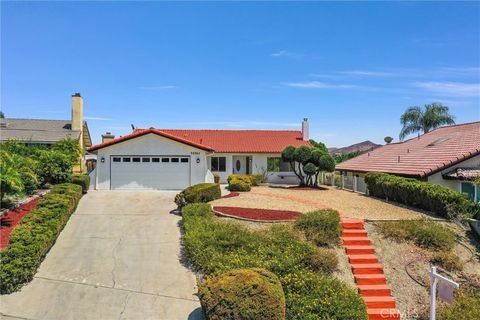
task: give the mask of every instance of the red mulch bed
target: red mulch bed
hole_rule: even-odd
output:
[[[233,217],[237,217],[243,219],[258,221],[284,221],[293,220],[297,218],[301,213],[300,212],[280,210],[273,210],[263,209],[249,208],[227,207],[215,206],[213,210],[222,214]]]
[[[12,231],[15,227],[22,219],[25,216],[32,210],[36,207],[37,202],[42,198],[38,197],[22,205],[15,209],[7,212],[0,217],[0,249],[7,247],[10,239],[10,235]]]
[[[229,193],[229,194],[222,197],[223,198],[230,198],[239,196],[241,194],[238,192],[233,192]]]

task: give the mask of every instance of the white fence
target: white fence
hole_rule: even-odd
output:
[[[365,182],[364,177],[350,176],[341,175],[337,173],[323,173],[319,178],[321,184],[338,187],[342,189],[348,190],[364,194],[367,194],[368,190],[367,191],[367,186]]]

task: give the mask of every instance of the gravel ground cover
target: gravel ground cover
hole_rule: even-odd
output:
[[[425,215],[426,213],[370,197],[360,194],[333,188],[318,191],[302,190],[291,190],[280,188],[271,188],[262,186],[252,188],[251,192],[245,192],[234,198],[219,199],[212,202],[212,206],[235,206],[249,208],[273,209],[306,212],[322,208],[332,208],[344,213],[347,217],[364,219],[381,220],[412,219],[417,219]]]

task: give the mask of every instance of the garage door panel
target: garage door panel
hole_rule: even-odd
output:
[[[183,156],[151,156],[147,157],[133,156],[112,156],[111,163],[111,189],[120,190],[180,190],[190,186],[190,158]],[[178,160],[178,162],[172,162],[172,160]]]

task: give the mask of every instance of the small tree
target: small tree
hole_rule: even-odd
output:
[[[70,182],[72,177],[72,168],[73,164],[70,157],[63,153],[58,151],[52,150],[40,150],[38,154],[39,164],[38,172],[43,184],[47,183],[51,183],[55,184],[60,183]]]
[[[318,177],[321,171],[326,171],[331,172],[335,170],[335,160],[326,151],[321,148],[302,146],[296,148],[292,146],[287,146],[282,153],[282,160],[289,163],[293,171],[300,181],[300,186],[305,186],[318,187]]]
[[[53,150],[60,152],[66,155],[69,159],[73,166],[79,163],[82,150],[78,141],[69,137],[64,139],[60,140],[53,145]]]
[[[23,185],[21,175],[14,162],[11,154],[4,150],[3,149],[0,153],[0,202],[4,202],[3,201],[5,194],[13,192],[19,192],[23,190]]]
[[[401,116],[400,121],[403,127],[399,135],[400,140],[403,140],[409,134],[420,132],[427,133],[432,130],[441,126],[454,124],[454,116],[449,113],[449,107],[438,103],[433,103],[431,104],[425,105],[423,109],[417,106],[408,108]]]

